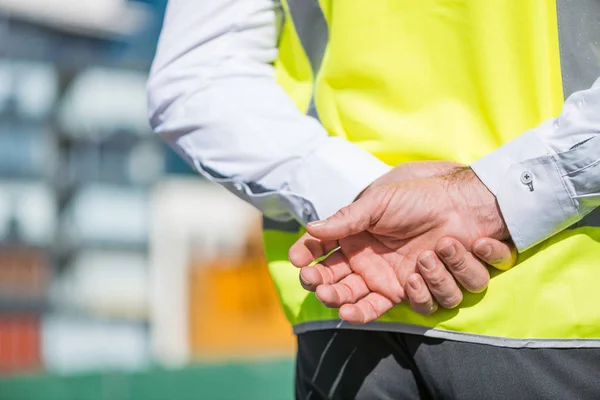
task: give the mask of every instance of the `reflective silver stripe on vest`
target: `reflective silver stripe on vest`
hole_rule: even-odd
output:
[[[315,79],[321,67],[325,51],[329,38],[327,22],[320,6],[318,0],[288,0],[288,7],[297,34],[304,50],[310,63],[314,79]],[[307,114],[318,119],[318,115],[315,104],[314,90],[312,95]]]
[[[590,88],[594,82],[600,75],[600,0],[557,0],[558,25],[563,89],[565,98],[577,91]]]
[[[328,320],[303,323],[294,326],[294,333],[298,335],[306,332],[329,329],[345,329],[378,331],[403,333],[426,336],[440,339],[510,348],[600,348],[600,339],[516,339],[472,334],[428,328],[411,324],[401,323],[372,322],[364,325],[352,325],[344,321],[336,320]]]

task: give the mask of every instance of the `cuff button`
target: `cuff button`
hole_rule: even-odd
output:
[[[528,186],[530,191],[532,191],[534,190],[533,185],[533,175],[532,173],[528,171],[524,171],[521,175],[520,179],[523,184]]]

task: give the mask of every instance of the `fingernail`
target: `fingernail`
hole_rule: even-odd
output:
[[[445,258],[450,258],[454,256],[456,252],[456,250],[454,244],[449,244],[439,249],[439,253]]]
[[[318,221],[314,221],[307,224],[308,227],[314,228],[319,227],[325,224],[327,222],[324,220],[320,220]]]
[[[410,281],[409,279],[409,284],[413,290],[417,291],[421,290],[421,284],[420,279],[416,278],[418,277],[413,277]]]
[[[299,275],[301,283],[305,286],[310,286],[310,284],[303,278],[302,274]]]
[[[475,253],[479,256],[483,258],[488,258],[491,254],[493,250],[491,244],[483,242],[476,245],[474,248]]]
[[[424,269],[428,270],[428,271],[433,269],[434,268],[436,264],[431,253],[426,254],[426,255],[419,259],[419,263],[423,266]]]

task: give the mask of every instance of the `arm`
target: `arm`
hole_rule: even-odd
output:
[[[241,198],[256,206],[269,218],[282,221],[295,219],[302,223],[328,216],[351,201],[375,179],[389,170],[387,166],[358,146],[339,138],[329,137],[326,131],[316,120],[301,113],[276,81],[273,63],[277,57],[277,34],[276,19],[279,3],[275,0],[215,0],[200,2],[193,0],[170,0],[158,49],[148,85],[151,125],[191,166],[206,177],[221,184]]]
[[[545,122],[538,127],[529,131],[474,163],[471,167],[490,191],[496,195],[503,216],[513,240],[520,251],[524,251],[579,221],[600,204],[600,78],[591,89],[575,93],[568,98],[559,117]]]

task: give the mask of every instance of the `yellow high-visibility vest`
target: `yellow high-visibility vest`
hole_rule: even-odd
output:
[[[469,164],[543,121],[558,116],[566,95],[580,89],[588,89],[599,75],[600,1],[594,0],[376,0],[287,0],[276,68],[278,80],[300,109],[318,118],[329,133],[356,143],[390,165],[417,160],[451,160]],[[395,307],[376,322],[357,328],[418,333],[440,338],[513,347],[600,347],[600,227],[590,217],[519,256],[519,264],[507,272],[492,270],[489,288],[481,294],[465,293],[464,301],[457,309],[441,309],[429,317],[414,313],[406,303]],[[324,308],[315,296],[300,287],[297,270],[286,260],[289,247],[303,232],[286,232],[270,229],[264,233],[269,268],[281,298],[284,311],[297,332],[347,326],[339,321],[336,310]]]

